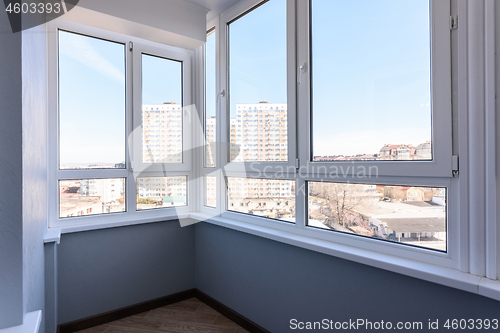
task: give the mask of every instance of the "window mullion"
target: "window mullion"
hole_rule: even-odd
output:
[[[298,165],[296,177],[296,226],[299,228],[306,228],[307,222],[307,184],[304,178],[307,174],[308,166],[310,158],[310,108],[310,61],[309,24],[309,1],[296,1],[296,25],[297,33],[296,43],[297,47],[296,56],[296,64],[293,70],[293,75],[288,79],[293,79],[296,86],[297,96],[297,124],[296,129],[297,133],[296,137]],[[306,171],[305,176],[302,171]]]
[[[134,83],[134,77],[138,78],[134,74],[134,55],[135,51],[133,49],[127,48],[126,53],[126,130],[126,166],[128,174],[127,173],[126,188],[126,211],[130,214],[134,214],[136,211],[136,183],[132,166],[132,160],[134,160],[133,137],[133,131],[135,122],[134,115],[134,87],[140,85]]]
[[[220,16],[219,21],[219,28],[216,41],[219,56],[217,58],[217,78],[219,90],[217,91],[219,104],[216,110],[217,113],[216,118],[217,118],[216,125],[218,129],[217,152],[217,164],[220,168],[217,184],[218,195],[217,202],[218,209],[221,214],[227,210],[226,204],[227,192],[225,176],[224,171],[229,161],[228,156],[229,128],[229,121],[228,102],[230,98],[228,91],[228,43],[228,26],[224,19]],[[225,94],[221,94],[224,90]]]
[[[311,119],[310,104],[310,58],[309,25],[309,1],[297,1],[297,9],[296,13],[297,21],[297,63],[294,71],[297,84],[297,109],[301,111],[297,113],[297,135],[297,146],[299,165],[304,167],[308,166],[310,158]]]

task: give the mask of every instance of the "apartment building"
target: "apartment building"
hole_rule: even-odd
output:
[[[212,116],[206,120],[205,129],[206,127],[206,132],[205,132],[207,149],[205,151],[205,166],[211,167],[216,165],[216,141],[217,143],[216,134],[216,117]]]
[[[287,158],[287,150],[288,146],[287,137],[287,108],[286,104],[279,104],[263,102],[252,104],[236,104],[236,118],[231,120],[231,142],[241,146],[241,154],[235,158],[235,161],[285,161]]]
[[[182,163],[182,106],[177,104],[167,102],[162,105],[143,105],[143,143],[144,147],[143,152],[143,163]]]

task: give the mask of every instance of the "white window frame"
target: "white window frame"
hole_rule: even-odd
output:
[[[134,87],[133,96],[134,109],[133,118],[134,130],[142,126],[142,54],[175,61],[182,63],[182,99],[182,143],[183,147],[182,152],[182,163],[165,163],[147,164],[143,163],[142,149],[143,145],[142,134],[142,130],[137,132],[138,135],[134,135],[133,140],[133,149],[134,153],[132,161],[132,165],[135,173],[145,169],[142,173],[162,174],[164,172],[190,171],[192,166],[192,130],[190,125],[195,114],[196,109],[192,107],[193,103],[192,99],[191,74],[191,56],[188,51],[179,49],[170,49],[162,48],[141,43],[133,43],[133,67]]]
[[[186,145],[191,145],[192,132],[189,128],[190,115],[184,114],[183,127],[184,152],[186,159],[182,165],[171,168],[163,163],[157,171],[153,169],[139,173],[144,177],[186,176],[187,206],[173,207],[136,211],[136,187],[134,173],[138,174],[137,169],[133,171],[129,136],[133,131],[137,116],[142,124],[142,107],[137,108],[137,84],[133,78],[137,68],[132,68],[133,54],[130,49],[131,42],[135,51],[137,45],[139,50],[144,49],[164,55],[178,56],[179,48],[168,46],[121,34],[58,19],[47,23],[48,67],[48,104],[49,108],[48,125],[49,130],[48,147],[48,155],[49,163],[48,180],[49,228],[59,228],[64,232],[69,232],[143,223],[179,218],[189,213],[195,191],[195,185],[192,181],[191,163],[190,150]],[[125,136],[126,169],[95,169],[59,170],[59,128],[58,115],[59,111],[58,82],[58,30],[66,31],[122,44],[125,46],[126,85]],[[88,179],[103,179],[106,178],[125,178],[126,211],[123,212],[64,218],[59,218],[59,180]],[[186,61],[183,85],[184,100],[191,105],[191,56],[190,51],[186,50],[181,61]],[[137,111],[134,117],[133,106]],[[139,98],[139,105],[143,98]],[[140,154],[142,160],[142,150]]]
[[[220,218],[230,225],[232,220],[251,225],[255,228],[262,228],[299,235],[374,252],[433,264],[443,267],[459,269],[463,263],[458,254],[461,237],[459,223],[460,215],[455,207],[459,201],[459,190],[458,181],[452,178],[451,69],[451,42],[449,25],[450,1],[431,0],[431,8],[432,58],[432,85],[434,89],[432,93],[433,113],[433,161],[355,161],[355,166],[377,166],[379,170],[378,177],[359,179],[349,176],[339,179],[329,178],[327,174],[316,173],[297,176],[295,172],[281,175],[279,179],[295,180],[296,194],[296,224],[288,222],[229,211],[227,204],[227,191],[225,177],[259,178],[278,179],[274,173],[276,162],[269,163],[261,162],[259,166],[248,169],[249,163],[229,162],[225,153],[220,156],[221,168],[218,181],[221,195],[217,197],[218,207],[222,207]],[[384,185],[405,185],[447,188],[448,201],[447,214],[447,253],[421,247],[417,247],[354,235],[307,227],[307,194],[299,190],[306,182],[315,180]],[[294,124],[289,124],[289,142],[296,141],[301,168],[325,166],[352,166],[353,162],[312,162],[310,156],[310,65],[309,1],[287,0],[288,23],[288,69],[289,101],[291,96],[296,96],[298,112]],[[218,76],[222,90],[227,90],[227,60],[228,48],[227,24],[261,3],[257,0],[247,0],[238,3],[220,15],[219,30],[220,54]],[[221,127],[222,137],[229,139],[228,122],[230,113],[227,103],[227,98],[221,98]],[[299,74],[299,65],[303,65],[306,70]],[[295,159],[289,159],[288,164],[295,166]],[[307,133],[299,138],[295,133]],[[266,177],[261,176],[266,169]],[[294,115],[289,115],[290,121]],[[292,110],[296,109],[294,103]]]
[[[220,204],[221,190],[220,183],[221,177],[221,149],[222,145],[218,144],[221,140],[221,106],[224,99],[221,95],[220,81],[218,73],[219,66],[221,59],[220,44],[221,32],[220,34],[219,16],[218,16],[207,22],[207,33],[215,28],[216,48],[216,85],[215,89],[216,93],[216,106],[215,110],[216,116],[216,144],[215,167],[205,167],[205,149],[200,149],[199,163],[196,164],[202,166],[198,169],[200,173],[198,184],[199,192],[198,199],[199,204],[196,210],[209,216],[219,216],[222,212],[222,208]],[[206,70],[205,65],[205,60],[206,48],[204,44],[200,50],[201,59],[198,61],[200,70],[198,77],[202,83],[200,89],[203,100],[199,102],[202,107],[202,112],[200,112],[200,121],[199,138],[197,143],[200,147],[207,144],[205,140],[206,122],[206,100],[205,96],[206,92],[205,81]],[[216,207],[210,207],[205,205],[206,197],[205,176],[212,176],[216,177]]]
[[[432,177],[452,177],[452,125],[451,98],[452,94],[451,87],[451,34],[449,26],[450,10],[450,1],[440,1],[430,0],[431,66],[431,88],[432,124],[432,144],[433,160],[425,161],[354,161],[356,167],[363,167],[367,170],[375,165],[378,169],[378,175],[383,176]],[[310,1],[300,2],[300,8],[298,12],[298,18],[299,30],[301,34],[298,38],[298,63],[306,68],[302,75],[304,83],[298,85],[298,108],[305,111],[299,113],[298,130],[306,139],[299,143],[299,152],[300,164],[306,166],[308,170],[312,168],[329,170],[330,166],[334,165],[345,170],[353,165],[352,161],[312,162],[311,131],[311,90],[311,56],[310,47],[311,43],[309,18],[310,14]]]
[[[201,89],[203,97],[201,104],[203,105],[202,110],[202,114],[200,122],[202,126],[203,138],[203,145],[207,145],[209,144],[206,140],[206,124],[207,116],[206,112],[207,108],[206,96],[207,92],[206,79],[206,54],[207,50],[206,47],[206,43],[201,47],[202,59],[200,62],[200,71],[201,69],[200,78],[202,74],[204,76],[200,81],[203,83]],[[219,31],[218,22],[218,17],[208,22],[207,27],[207,35],[215,33],[215,45],[216,43],[215,51],[216,73],[217,71],[217,64],[219,57],[219,51],[216,45],[219,45],[218,40]],[[215,109],[216,115],[216,142],[219,142],[220,131],[217,128],[217,115],[219,111],[218,105],[220,96],[219,96],[219,82],[216,75],[215,89],[216,93],[215,99],[216,103]],[[216,154],[214,158],[214,167],[206,167],[206,151],[204,151],[202,169],[212,170],[217,168],[217,149]]]
[[[225,111],[221,118],[221,137],[223,142],[230,142],[230,135],[229,131],[230,121],[230,104],[228,103],[231,93],[229,90],[229,73],[228,69],[229,65],[229,24],[255,8],[266,2],[266,0],[243,0],[238,3],[220,15],[219,33],[220,53],[220,78],[219,83],[221,91],[225,91],[225,98],[220,98],[220,108]],[[221,165],[226,173],[236,176],[239,174],[251,174],[255,175],[267,170],[272,170],[293,169],[295,165],[297,156],[296,135],[296,90],[295,83],[288,78],[287,83],[287,122],[288,144],[288,160],[285,162],[229,162],[229,152],[226,148],[220,157]],[[296,47],[295,30],[295,20],[296,0],[287,0],[287,72],[290,73],[294,71],[296,66],[296,56],[295,51]]]
[[[451,8],[451,1],[430,0],[431,62],[432,137],[433,151],[433,161],[387,161],[313,162],[311,151],[311,62],[311,0],[298,3],[297,15],[298,33],[298,58],[297,75],[302,75],[298,89],[298,104],[300,111],[298,117],[298,132],[304,134],[298,143],[300,166],[305,166],[304,170],[315,170],[312,174],[299,175],[296,187],[300,188],[306,181],[344,182],[355,184],[396,185],[446,187],[448,196],[447,209],[447,253],[439,252],[434,250],[381,241],[373,239],[323,230],[333,235],[317,234],[315,237],[347,245],[354,245],[358,248],[380,252],[431,263],[441,266],[459,269],[460,265],[458,254],[460,237],[458,223],[460,216],[453,207],[458,201],[458,181],[452,178],[452,122],[451,109],[452,87],[451,62],[451,34],[449,23]],[[377,176],[360,179],[352,176],[332,177],[328,174],[332,165],[343,171],[354,167],[366,170],[377,166]],[[296,211],[302,215],[297,217],[297,223],[310,234],[312,228],[307,226],[307,193],[297,192]],[[303,66],[306,71],[299,74],[299,66]]]

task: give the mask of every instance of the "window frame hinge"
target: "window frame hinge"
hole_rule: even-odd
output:
[[[298,158],[296,158],[295,162],[295,166],[296,170],[299,170],[300,168],[300,159]]]
[[[133,51],[133,42],[130,41],[129,44],[129,51]]]
[[[454,30],[458,29],[458,15],[451,15],[449,21],[449,26],[450,30]]]
[[[459,157],[455,155],[453,155],[452,158],[452,177],[458,177],[459,175]]]

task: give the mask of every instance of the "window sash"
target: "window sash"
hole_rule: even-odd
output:
[[[221,187],[220,176],[221,172],[220,149],[222,145],[218,144],[221,140],[221,106],[225,99],[224,97],[220,96],[221,87],[220,71],[221,52],[220,51],[221,31],[219,21],[219,15],[208,22],[206,28],[207,32],[213,29],[215,30],[216,47],[215,62],[216,71],[215,76],[215,80],[216,104],[215,108],[216,124],[216,131],[215,135],[216,141],[216,152],[214,161],[216,166],[212,168],[205,167],[205,149],[201,149],[201,155],[199,155],[202,167],[198,168],[195,172],[199,172],[198,187],[199,189],[197,199],[199,204],[197,211],[212,216],[219,216],[222,210],[221,203]],[[206,118],[206,100],[205,96],[206,92],[205,68],[206,64],[205,57],[205,52],[206,48],[204,44],[202,48],[202,58],[199,62],[202,68],[202,75],[198,75],[202,84],[203,99],[200,103],[203,107],[201,126],[199,133],[200,140],[197,141],[201,145],[205,145]],[[211,176],[216,177],[216,207],[211,207],[206,205],[205,190],[205,176]]]
[[[133,154],[131,163],[135,176],[144,171],[151,172],[155,172],[159,175],[166,171],[187,171],[191,170],[192,162],[192,133],[191,126],[196,116],[196,108],[193,104],[191,89],[191,54],[186,50],[168,50],[139,43],[134,43],[133,48],[133,61],[134,65],[133,69],[134,85],[133,97],[134,103],[133,124],[134,129],[131,133],[132,140]],[[178,61],[182,63],[182,125],[182,163],[157,163],[149,164],[143,162],[143,150],[142,97],[142,54]]]
[[[207,60],[207,48],[205,43],[203,46],[203,71],[203,89],[202,89],[204,98],[202,103],[203,107],[203,115],[201,123],[202,124],[203,142],[204,147],[203,156],[203,169],[214,170],[218,165],[218,160],[217,156],[218,150],[217,144],[220,140],[220,130],[218,126],[219,120],[219,110],[218,106],[220,98],[219,86],[219,82],[217,73],[219,57],[219,53],[217,45],[219,44],[219,34],[218,25],[213,19],[207,26],[207,39],[210,34],[213,34],[215,38],[215,56],[214,60],[215,72],[215,82],[211,82],[216,86],[213,87],[215,91],[215,105],[213,106],[215,110],[215,142],[212,143],[207,140],[207,121],[208,117],[207,110],[208,83],[207,76],[208,67]],[[215,155],[212,150],[212,164],[209,164],[207,157],[209,148],[211,150],[210,144],[215,145]]]
[[[167,46],[165,50],[152,45],[142,43],[136,38],[61,20],[55,20],[48,23],[48,58],[49,115],[48,119],[49,139],[48,160],[49,170],[48,179],[49,201],[49,228],[65,228],[78,230],[82,227],[87,228],[99,228],[116,225],[141,223],[141,221],[150,221],[177,217],[180,214],[188,214],[192,209],[193,195],[196,191],[195,185],[192,179],[191,160],[190,153],[186,154],[182,166],[175,170],[167,168],[150,168],[140,174],[140,169],[134,173],[145,177],[176,176],[187,176],[187,206],[136,211],[136,184],[132,164],[131,148],[132,143],[129,134],[133,132],[135,118],[138,117],[142,123],[142,105],[132,107],[133,94],[138,94],[137,89],[133,92],[133,75],[139,66],[132,67],[133,55],[129,50],[129,42],[133,41],[134,47],[141,46],[149,51],[156,50],[163,58],[167,53],[171,59],[173,54],[184,62],[183,84],[184,104],[191,105],[191,56],[190,52],[179,49],[179,54],[175,53],[174,49]],[[59,169],[59,158],[58,81],[58,29],[70,32],[123,44],[125,45],[126,109],[125,121],[126,169]],[[106,214],[99,214],[87,216],[59,218],[59,180],[100,179],[106,178],[125,178],[126,211]],[[190,145],[192,132],[189,128],[189,118],[183,115],[184,137],[184,143]],[[190,107],[192,117],[196,108]],[[133,109],[141,111],[133,114]],[[138,99],[140,105],[143,98]],[[140,154],[142,159],[142,150]]]
[[[287,122],[288,144],[288,160],[284,162],[230,162],[230,152],[227,144],[221,151],[221,158],[222,165],[227,172],[242,170],[242,168],[249,169],[250,164],[254,168],[262,171],[266,168],[273,168],[277,171],[295,165],[297,145],[296,144],[296,89],[294,80],[295,74],[290,74],[295,72],[296,62],[295,50],[296,48],[296,40],[295,36],[296,32],[295,26],[296,0],[287,0],[287,80]],[[230,142],[230,106],[228,102],[230,98],[228,69],[229,61],[228,55],[229,39],[229,24],[253,9],[268,1],[266,0],[246,0],[237,4],[221,15],[220,22],[220,26],[225,28],[219,30],[220,49],[225,51],[220,53],[220,72],[219,70],[221,90],[226,92],[226,98],[220,98],[220,108],[224,111],[220,121],[221,135],[221,141]]]
[[[301,1],[297,3],[298,44],[297,53],[298,66],[304,66],[305,70],[301,82],[298,86],[298,107],[301,111],[298,115],[298,133],[301,133],[298,145],[300,165],[308,170],[330,170],[334,166],[340,169],[347,170],[353,167],[369,169],[374,166],[378,169],[378,176],[419,176],[452,177],[452,164],[451,81],[451,50],[449,22],[450,12],[450,1],[430,0],[431,62],[431,77],[432,129],[433,161],[350,161],[312,162],[311,139],[311,60],[311,41],[310,30],[311,24],[310,1]],[[328,177],[329,171],[324,174]]]
[[[249,163],[228,163],[226,153],[222,158],[221,177],[218,181],[222,194],[218,199],[218,204],[223,206],[220,217],[232,220],[236,227],[244,230],[244,223],[286,231],[348,246],[352,246],[392,255],[430,262],[447,267],[458,268],[459,234],[457,205],[458,199],[458,183],[451,180],[452,162],[451,85],[450,32],[449,28],[450,2],[431,0],[431,69],[432,85],[431,100],[433,104],[432,119],[433,161],[379,161],[331,162],[311,162],[310,145],[310,103],[311,97],[310,58],[310,26],[309,1],[298,1],[288,0],[288,11],[292,6],[297,18],[288,19],[288,23],[293,22],[293,28],[288,27],[296,38],[297,42],[292,49],[297,51],[295,66],[288,66],[288,85],[297,90],[297,108],[302,111],[297,113],[297,130],[288,131],[295,138],[289,137],[289,142],[293,141],[297,142],[300,175],[290,172],[277,178],[275,173],[281,170],[280,162],[267,163],[259,161],[260,167],[249,168]],[[306,192],[299,190],[301,186],[305,187],[307,182],[319,180],[352,183],[398,185],[408,183],[416,186],[447,187],[449,201],[447,217],[447,253],[440,252],[424,248],[416,248],[399,244],[386,244],[375,239],[365,239],[356,235],[332,233],[327,230],[315,230],[306,226],[308,213]],[[296,224],[290,225],[285,222],[229,211],[227,204],[227,189],[224,177],[242,177],[291,179],[296,181]],[[378,167],[375,176],[360,179],[347,175],[341,179],[329,177],[329,172],[317,172],[318,167],[327,168],[334,166],[346,169],[353,166],[367,168]],[[226,27],[221,33],[227,33],[227,23],[257,5],[260,2],[247,0],[237,4],[221,15],[220,24]],[[220,47],[223,55],[218,73],[219,77],[227,87],[227,55],[228,39],[226,35],[220,38]],[[224,137],[228,138],[229,112],[226,98],[221,99],[223,113],[221,129]],[[295,159],[286,164],[295,167]],[[299,73],[301,64],[305,68],[305,72]],[[262,177],[265,167],[269,176]]]

